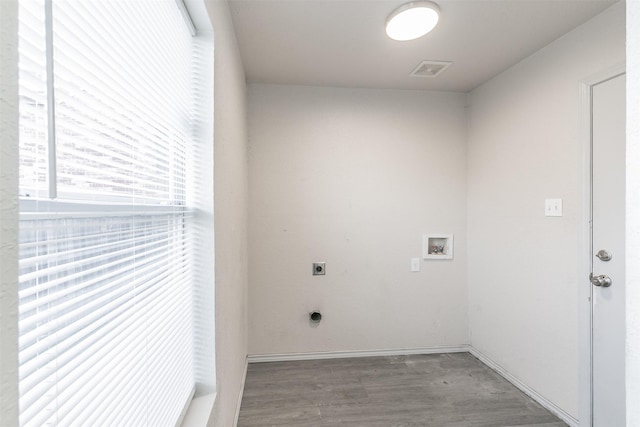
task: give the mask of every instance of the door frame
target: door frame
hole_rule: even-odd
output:
[[[581,151],[581,192],[579,204],[579,248],[578,295],[579,337],[578,341],[579,361],[579,427],[593,427],[593,394],[592,371],[592,307],[591,300],[593,292],[593,287],[587,279],[591,270],[592,251],[591,247],[591,181],[592,159],[592,90],[594,86],[617,77],[626,73],[625,63],[621,63],[603,70],[580,81],[579,85],[580,101],[580,131],[579,136]]]

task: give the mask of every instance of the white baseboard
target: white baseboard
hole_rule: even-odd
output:
[[[464,344],[453,346],[440,346],[416,348],[395,349],[373,350],[362,350],[346,351],[324,352],[294,353],[282,354],[266,354],[248,355],[248,363],[290,361],[327,359],[342,358],[366,357],[385,356],[397,356],[402,355],[425,354],[452,353],[470,352],[469,346]]]
[[[578,420],[521,381],[516,377],[503,368],[497,363],[487,356],[470,345],[469,350],[470,354],[477,358],[483,363],[492,369],[523,392],[542,406],[554,414],[571,427],[578,427],[579,423]]]
[[[233,426],[236,427],[238,423],[243,395],[245,387],[246,380],[248,367],[248,358],[246,358],[245,363],[243,375],[241,381],[241,385],[238,397],[235,413],[234,421]]]

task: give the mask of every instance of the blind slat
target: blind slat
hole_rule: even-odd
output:
[[[146,321],[144,311],[140,310],[126,319],[118,318],[124,321],[117,330],[111,331],[92,345],[73,349],[76,351],[67,359],[74,360],[71,356],[81,359],[83,363],[79,365],[67,363],[49,374],[56,377],[54,381],[45,377],[39,380],[53,388],[64,385],[63,389],[69,389],[70,385],[74,384],[80,388],[87,387],[91,389],[91,385],[83,381],[86,372],[93,371],[92,378],[96,375],[95,369],[96,363],[102,363],[108,366],[110,372],[104,372],[108,375],[119,369],[130,369],[129,365],[120,365],[116,367],[109,357],[118,352],[114,350],[121,344],[125,349],[132,344],[140,341],[140,337],[147,337],[145,331],[135,324]],[[49,395],[48,399],[40,399],[37,405],[33,405],[33,416],[37,418],[38,422],[43,422],[40,414],[45,406],[56,398],[54,395]],[[71,402],[72,406],[80,406],[90,403],[85,391],[79,390],[68,390],[75,395]],[[151,303],[159,299],[147,288],[148,292],[137,295],[136,300],[138,307]],[[39,393],[35,398],[46,394],[46,389],[40,388],[33,390]],[[171,302],[161,300],[157,307],[166,309],[166,305]],[[145,370],[138,367],[139,371],[144,372]],[[146,353],[138,353],[144,357]],[[27,395],[25,397],[33,397],[33,392],[31,396]],[[77,399],[82,403],[76,403]]]
[[[134,297],[140,298],[148,293],[153,292],[156,283],[148,282],[142,282],[140,287],[125,289],[114,297],[113,303],[103,307],[91,313],[86,320],[84,328],[71,328],[61,331],[62,338],[57,341],[41,343],[29,347],[32,358],[21,365],[20,373],[23,378],[25,397],[32,387],[43,381],[48,376],[48,372],[39,372],[37,369],[39,365],[45,365],[57,358],[57,365],[63,367],[77,356],[79,351],[85,354],[87,344],[99,339],[109,333],[117,323],[127,319],[120,315],[125,311],[133,308],[137,301]],[[56,354],[47,353],[47,349],[56,347]],[[180,285],[185,285],[186,281]]]
[[[188,177],[196,159],[190,153],[194,133],[195,83],[198,72],[196,46],[174,0],[140,0],[133,2],[82,2],[67,0],[19,0],[20,157],[19,365],[20,385],[20,422],[22,426],[108,425],[174,425],[194,387],[193,348],[193,233],[189,232],[195,217],[187,207],[187,201],[195,199],[188,188]],[[47,85],[47,54],[53,58],[53,84]],[[55,127],[55,140],[48,141],[50,123]],[[47,41],[46,18],[54,36]],[[51,118],[47,111],[47,99],[55,100],[51,105]],[[51,16],[45,15],[45,1],[52,9]],[[58,199],[49,200],[49,189]]]
[[[20,346],[23,347],[23,343],[35,340],[41,343],[49,334],[58,333],[58,327],[50,320],[54,319],[59,322],[69,319],[73,320],[72,313],[67,309],[79,303],[84,303],[85,310],[88,310],[95,306],[99,306],[101,301],[99,299],[88,301],[91,294],[99,295],[105,293],[103,289],[96,289],[95,292],[85,292],[90,288],[87,284],[80,289],[78,293],[83,295],[81,298],[71,299],[64,303],[59,303],[55,305],[55,309],[39,309],[38,313],[21,319],[21,324],[26,334],[20,336]],[[136,274],[141,276],[148,271],[153,275],[163,274],[164,269],[168,266],[175,267],[175,265],[170,263],[161,263],[167,259],[163,253],[152,258],[141,260],[136,267]],[[90,284],[102,285],[108,280],[119,277],[123,280],[128,279],[130,282],[132,274],[125,274],[131,272],[130,263],[113,274],[96,281]],[[119,284],[115,280],[112,284]],[[60,316],[59,313],[66,313]]]

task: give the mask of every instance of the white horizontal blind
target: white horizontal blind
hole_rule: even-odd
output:
[[[190,367],[191,333],[188,308],[192,304],[182,216],[174,213],[155,214],[30,220],[28,213],[23,216],[20,235],[20,355],[21,425],[170,425],[178,416],[192,387]]]
[[[58,171],[57,184],[59,197],[67,199],[118,200],[134,197],[136,203],[154,204],[181,203],[184,199],[184,147],[191,118],[190,101],[191,79],[190,68],[192,38],[174,0],[98,1],[76,1],[54,0],[53,5],[54,59]]]
[[[20,88],[19,99],[19,120],[20,130],[19,139],[20,161],[19,173],[20,195],[30,197],[46,197],[48,193],[48,183],[47,92],[45,40],[45,16],[44,0],[20,1],[19,42],[19,84]]]
[[[46,99],[52,93],[42,93],[43,73],[46,69],[44,1],[20,0],[20,103],[21,147],[20,295],[20,422],[22,426],[174,426],[193,390],[192,334],[192,236],[185,181],[189,158],[192,111],[192,39],[174,0],[98,1],[56,1],[51,2],[53,43],[53,96],[55,103],[55,173],[56,201],[46,198],[50,165]]]

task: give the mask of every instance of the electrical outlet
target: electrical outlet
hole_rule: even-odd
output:
[[[326,263],[324,262],[319,262],[317,263],[313,263],[313,275],[325,275],[326,273]]]

